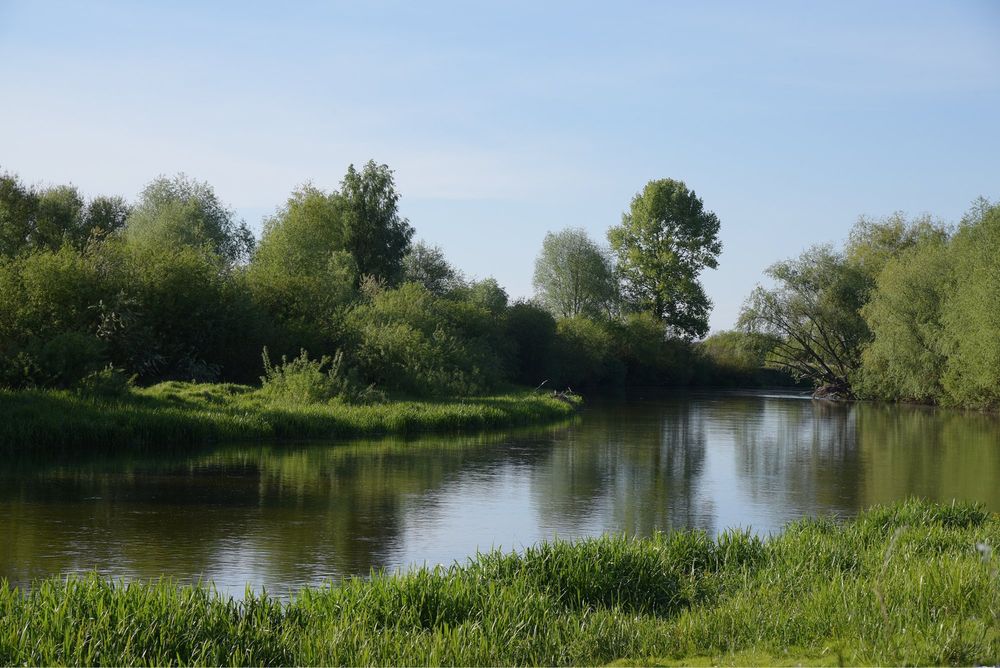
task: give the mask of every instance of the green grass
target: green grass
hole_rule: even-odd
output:
[[[211,589],[155,584],[113,584],[94,577],[39,582],[27,592],[0,587],[0,664],[240,664],[451,665],[572,664],[667,665],[996,664],[1000,659],[1000,557],[976,546],[1000,544],[1000,518],[977,507],[913,502],[871,509],[850,523],[811,518],[791,525],[782,535],[765,540],[731,531],[714,540],[698,532],[671,533],[638,540],[610,536],[581,542],[542,544],[518,554],[486,553],[463,565],[346,581],[340,585],[303,590],[288,603],[250,593],[241,603],[214,594]]]
[[[246,385],[167,382],[148,388],[130,391],[122,397],[86,396],[75,392],[35,390],[17,391],[0,390],[0,451],[12,453],[95,450],[150,446],[177,448],[216,442],[270,439],[293,439],[467,431],[541,423],[569,418],[577,406],[547,395],[521,391],[495,396],[429,401],[393,400],[378,404],[356,405],[337,403],[296,404],[279,402]]]

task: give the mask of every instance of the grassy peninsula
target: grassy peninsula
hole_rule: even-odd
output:
[[[234,384],[201,384],[172,381],[140,389],[128,388],[109,396],[62,390],[0,390],[0,452],[74,452],[135,447],[160,447],[175,448],[224,441],[323,438],[388,434],[407,434],[432,431],[450,432],[544,423],[571,417],[581,401],[576,397],[555,398],[550,394],[519,390],[490,396],[449,399],[406,400],[394,399],[356,405],[339,401],[296,401],[273,397],[266,389]]]
[[[573,543],[541,544],[518,554],[484,553],[461,565],[349,580],[338,585],[300,591],[289,603],[250,593],[238,603],[203,587],[178,587],[169,583],[110,583],[96,577],[38,582],[27,591],[0,586],[0,664],[450,665],[719,663],[896,664],[995,664],[1000,658],[1000,558],[991,549],[1000,542],[1000,519],[976,506],[910,502],[867,510],[852,522],[808,518],[790,525],[781,535],[762,540],[744,532],[728,531],[714,540],[699,532],[679,532],[638,539],[610,536]]]

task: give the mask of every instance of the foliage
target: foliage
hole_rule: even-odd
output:
[[[90,258],[67,246],[57,251],[43,250],[0,262],[0,384],[12,386],[70,386],[89,373],[106,366],[108,349],[98,337],[99,315],[91,306],[109,295],[96,263]]]
[[[535,387],[550,379],[553,368],[552,352],[556,342],[556,322],[550,312],[535,303],[526,301],[516,301],[507,311],[503,339],[511,343],[512,349],[509,364],[509,376],[514,382]]]
[[[901,253],[924,243],[943,243],[949,238],[949,230],[926,214],[908,221],[903,213],[897,212],[887,217],[879,219],[861,216],[852,228],[846,246],[845,253],[849,261],[858,267],[866,275],[873,279],[877,278],[887,264]]]
[[[768,358],[770,364],[837,390],[840,394],[991,409],[1000,405],[1000,282],[1000,208],[981,198],[964,218],[956,233],[926,216],[908,220],[899,213],[880,220],[859,219],[842,253],[828,246],[814,247],[796,259],[776,264],[767,270],[776,286],[756,288],[745,304],[740,323],[747,331],[766,335],[775,341]]]
[[[437,297],[420,284],[406,283],[397,288],[380,291],[369,303],[360,305],[350,313],[349,324],[358,362],[366,377],[380,387],[419,396],[438,396],[472,394],[488,389],[498,381],[502,370],[502,361],[492,344],[496,332],[493,313],[471,300],[455,300]]]
[[[871,299],[861,311],[872,332],[872,341],[863,352],[863,372],[860,387],[863,395],[890,399],[926,402],[938,401],[943,395],[941,381],[947,361],[941,318],[942,306],[954,289],[954,274],[951,255],[946,240],[928,239],[886,262],[879,276]]]
[[[455,289],[461,288],[464,284],[462,277],[458,271],[448,263],[441,248],[436,246],[431,246],[421,241],[411,247],[403,259],[403,281],[419,283],[436,296],[443,296]]]
[[[223,205],[208,184],[194,180],[182,174],[170,178],[161,176],[147,185],[127,220],[125,233],[130,242],[137,246],[160,249],[199,248],[207,247],[229,265],[234,265],[248,258],[254,246],[254,237],[244,222],[235,220],[235,213]]]
[[[339,340],[343,314],[356,298],[357,266],[353,256],[345,249],[342,213],[337,193],[328,194],[309,184],[292,193],[285,206],[265,222],[262,238],[247,269],[247,282],[255,300],[284,332],[278,347],[285,349],[305,346],[327,351],[335,349]]]
[[[372,275],[392,285],[398,283],[402,275],[402,260],[408,250],[414,232],[408,221],[398,215],[398,204],[399,196],[395,189],[393,174],[388,166],[370,161],[359,171],[351,164],[341,184],[340,199],[342,210],[345,249],[353,255],[360,275]]]
[[[308,183],[297,189],[266,223],[259,245],[208,185],[182,175],[154,179],[132,208],[119,198],[98,197],[86,202],[73,186],[27,187],[11,174],[0,177],[0,384],[11,387],[50,387],[102,392],[101,375],[109,366],[140,384],[169,380],[255,382],[262,347],[293,359],[303,349],[349,367],[352,401],[371,383],[387,392],[418,396],[452,396],[479,393],[512,381],[536,386],[542,382],[602,389],[637,383],[681,385],[699,379],[691,346],[674,337],[654,315],[622,312],[617,301],[617,279],[606,254],[581,231],[571,229],[548,236],[538,267],[548,308],[576,316],[561,324],[534,304],[513,303],[495,279],[467,280],[447,262],[440,248],[410,243],[413,230],[400,215],[392,171],[371,161],[359,170],[350,166],[339,190],[325,191]],[[679,244],[683,225],[672,221]]]
[[[546,234],[541,251],[535,263],[533,282],[537,301],[557,317],[570,317],[583,316],[594,317],[611,315],[616,305],[618,287],[611,261],[606,252],[590,240],[583,228],[568,228],[559,232]]]
[[[775,336],[735,329],[715,333],[695,345],[698,384],[714,386],[762,387],[789,387],[797,384],[794,378],[782,370],[767,367],[769,356],[779,341]]]
[[[617,269],[623,281],[623,294],[635,309],[650,312],[664,321],[672,333],[688,339],[706,335],[711,304],[697,278],[704,268],[715,268],[722,247],[718,237],[720,222],[716,214],[705,210],[702,200],[682,182],[671,179],[662,179],[649,182],[633,199],[629,211],[623,214],[621,224],[608,230],[608,238],[617,259]]]
[[[359,387],[354,373],[345,367],[343,354],[340,350],[332,357],[326,356],[313,360],[309,359],[307,351],[302,350],[299,356],[290,360],[283,356],[280,364],[273,365],[266,346],[263,351],[264,374],[261,378],[261,394],[295,405],[306,405],[340,400],[359,403],[372,402],[384,398],[371,386],[364,388]]]
[[[128,396],[134,384],[134,377],[129,377],[121,370],[110,364],[103,369],[90,373],[82,378],[75,386],[76,391],[85,396],[100,397],[114,397],[123,398]]]
[[[96,576],[43,581],[26,590],[0,587],[0,662],[7,664],[459,665],[597,665],[625,659],[629,664],[774,662],[924,665],[994,665],[1000,658],[998,558],[991,548],[1000,542],[999,518],[975,506],[909,502],[866,510],[852,522],[840,523],[825,518],[805,519],[766,539],[730,529],[713,539],[701,532],[676,532],[639,539],[611,536],[578,541],[545,543],[517,553],[488,552],[463,563],[355,579],[299,592],[287,603],[252,591],[240,602],[216,594],[210,587],[179,587],[171,583],[109,583]]]
[[[128,244],[117,250],[128,296],[127,309],[120,317],[122,324],[113,337],[122,357],[114,360],[120,367],[134,371],[145,381],[172,378],[201,381],[217,380],[227,368],[233,378],[239,370],[256,369],[261,344],[261,316],[244,283],[235,279],[222,258],[205,247],[180,246],[167,249]]]
[[[129,212],[129,208],[122,198],[114,197],[98,197],[86,202],[76,187],[64,185],[38,189],[24,186],[15,174],[0,174],[0,257],[9,257],[40,250],[57,250],[65,243],[79,250],[92,241],[105,238],[121,229]]]
[[[946,229],[928,224],[921,225],[914,244],[883,264],[871,297],[862,312],[872,332],[872,341],[864,352],[861,389],[867,396],[983,408],[1000,407],[1000,346],[1000,320],[996,318],[1000,297],[995,278],[998,270],[997,251],[1000,246],[1000,209],[981,198],[964,218],[956,233],[951,236]]]
[[[774,264],[766,271],[777,285],[770,289],[759,286],[751,293],[740,316],[740,325],[749,332],[770,337],[776,342],[769,355],[769,362],[800,377],[831,386],[844,393],[850,393],[859,366],[862,347],[869,341],[870,333],[860,313],[869,289],[868,278],[859,267],[828,246],[815,246],[795,259]]]
[[[605,324],[580,316],[573,318],[566,318],[558,321],[556,330],[557,336],[554,353],[556,364],[554,387],[569,387],[577,389],[591,389],[609,386],[618,388],[624,384],[625,370],[623,363],[615,354],[613,334]]]
[[[946,402],[978,408],[1000,408],[1000,207],[981,200],[965,219],[951,245],[953,256],[954,288],[943,302],[941,309],[942,345],[947,354],[947,361],[941,380]]]
[[[627,314],[621,321],[612,321],[609,328],[612,338],[612,349],[624,371],[624,384],[636,386],[682,386],[687,384],[692,376],[692,360],[689,354],[690,344],[668,336],[663,322],[650,313]]]

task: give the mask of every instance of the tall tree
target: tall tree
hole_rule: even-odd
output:
[[[297,345],[316,353],[327,350],[339,314],[354,297],[356,273],[353,256],[344,249],[342,213],[337,192],[327,193],[311,185],[306,185],[292,193],[285,205],[272,217],[265,221],[263,234],[247,270],[248,282],[257,301],[280,323],[291,329]]]
[[[253,235],[244,223],[236,219],[234,212],[222,204],[209,184],[191,179],[182,173],[172,178],[159,177],[146,186],[141,195],[140,200],[129,216],[125,231],[128,241],[142,245],[161,245],[165,247],[207,247],[222,258],[228,265],[234,265],[248,258],[254,246]]]
[[[617,259],[617,269],[623,281],[623,292],[634,308],[652,313],[663,321],[672,333],[685,338],[701,337],[708,332],[708,315],[712,305],[698,279],[703,268],[715,268],[722,246],[718,238],[720,222],[715,214],[704,209],[703,201],[681,181],[670,179],[652,180],[633,198],[629,211],[623,214],[621,224],[610,229],[607,235]]]
[[[559,232],[546,234],[540,254],[536,260],[533,281],[537,301],[557,317],[593,316],[607,313],[612,309],[617,297],[617,286],[611,261],[606,252],[590,239],[582,228],[568,228]]]
[[[379,165],[370,160],[360,172],[351,164],[341,184],[340,196],[343,213],[344,244],[346,249],[354,256],[360,276],[369,275],[385,281],[391,285],[398,283],[402,276],[402,261],[408,250],[414,231],[407,220],[398,214],[399,196],[395,189],[393,173],[386,164]]]

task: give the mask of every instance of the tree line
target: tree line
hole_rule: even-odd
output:
[[[12,173],[0,174],[0,385],[10,387],[81,387],[97,378],[126,377],[143,384],[169,380],[253,382],[288,367],[327,364],[337,369],[337,387],[369,388],[409,395],[466,395],[511,383],[583,388],[760,381],[761,351],[718,337],[700,345],[691,342],[706,333],[710,303],[697,279],[700,271],[717,263],[719,221],[681,181],[653,180],[634,198],[620,225],[610,228],[608,249],[591,241],[580,229],[548,234],[536,264],[534,300],[511,300],[495,279],[468,279],[448,262],[441,249],[413,239],[415,229],[400,215],[393,171],[372,161],[358,169],[351,165],[336,189],[302,185],[265,221],[259,241],[207,184],[183,175],[153,179],[134,202],[106,195],[87,199],[73,186],[28,186]]]
[[[767,272],[774,285],[756,288],[745,303],[740,322],[744,331],[767,337],[774,343],[765,355],[768,363],[814,383],[823,393],[841,396],[930,403],[987,409],[1000,407],[1000,207],[980,197],[956,226],[947,225],[925,216],[909,219],[898,213],[883,219],[860,218],[842,249],[827,244],[810,248],[799,256],[773,265]]]

